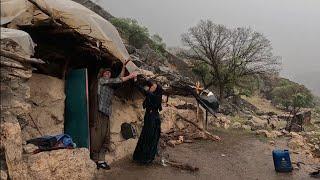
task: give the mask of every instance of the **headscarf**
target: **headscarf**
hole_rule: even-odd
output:
[[[162,110],[162,98],[163,90],[161,85],[157,84],[157,87],[155,91],[154,92],[150,92],[146,94],[146,97],[143,103],[143,106],[144,108],[153,110],[160,111]],[[150,87],[153,83],[153,82],[148,81],[147,84]]]

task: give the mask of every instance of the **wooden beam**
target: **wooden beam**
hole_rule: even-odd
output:
[[[52,18],[52,16],[50,12],[43,8],[36,2],[33,0],[28,0],[28,1],[37,7],[37,8],[48,16]]]
[[[13,53],[9,51],[3,50],[2,49],[0,50],[1,54],[0,55],[7,58],[13,59],[20,62],[27,63],[33,63],[44,64],[45,62],[40,59],[32,58],[24,57]]]
[[[203,132],[212,140],[216,141],[220,141],[221,139],[219,136],[213,135],[204,129],[202,128],[194,122],[185,118],[178,114],[176,116],[180,119],[189,123],[196,127],[197,129]]]
[[[20,64],[21,63],[6,61],[8,60],[1,59],[1,63],[0,61],[1,66],[4,66],[14,68],[25,70],[27,69],[27,68]]]
[[[205,110],[206,114],[204,115],[206,116],[205,121],[205,128],[207,131],[208,121],[208,112],[209,111]]]

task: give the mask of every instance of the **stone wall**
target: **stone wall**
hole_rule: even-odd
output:
[[[112,108],[113,110],[112,115],[110,121],[110,152],[107,153],[105,158],[108,163],[111,163],[115,161],[123,158],[127,156],[132,155],[136,146],[138,140],[138,136],[135,138],[126,140],[122,137],[121,132],[121,125],[126,122],[132,124],[139,133],[141,130],[143,119],[142,98],[137,98],[133,100],[124,100],[117,97],[114,97],[112,104]]]
[[[22,147],[21,128],[18,120],[26,113],[30,111],[31,107],[27,100],[30,96],[30,89],[27,84],[27,80],[32,76],[31,65],[23,63],[1,56],[1,78],[0,82],[1,88],[1,136],[1,161],[1,174],[7,174],[7,177],[13,179],[22,179],[26,177],[26,173],[24,167],[22,153]],[[1,49],[7,51],[13,52],[16,54],[27,56],[27,55],[17,43],[8,39],[1,39]]]
[[[24,124],[22,128],[22,134],[23,140],[25,140],[45,135],[54,135],[63,133],[64,127],[64,117],[65,99],[65,95],[64,88],[65,84],[64,80],[49,76],[40,74],[33,73],[32,77],[31,77],[27,83],[30,88],[30,97],[28,101],[31,105],[32,109],[24,118],[25,121],[20,124]]]

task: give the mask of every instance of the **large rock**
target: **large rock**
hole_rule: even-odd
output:
[[[176,119],[176,109],[171,107],[163,107],[163,109],[160,113],[161,119],[162,120],[161,125],[161,132],[165,133],[170,131],[173,127],[174,128],[175,123]]]
[[[106,162],[110,163],[109,164],[113,163],[113,162],[121,159],[131,154],[133,154],[135,148],[138,140],[137,138],[135,139],[129,139],[120,143],[115,143],[113,148],[114,148],[111,153],[107,153],[105,157]]]
[[[241,123],[237,122],[236,122],[232,124],[232,128],[236,129],[241,128]]]
[[[63,133],[64,118],[65,96],[65,85],[64,81],[57,78],[40,74],[33,74],[33,76],[29,79],[28,84],[30,87],[30,99],[29,99],[32,103],[32,109],[29,114],[24,117],[27,125],[22,129],[23,135],[24,140],[36,137],[43,135],[50,135],[59,134]]]
[[[268,132],[270,131],[264,130],[257,130],[256,133],[258,135],[262,135],[268,138],[275,138],[278,136],[276,134],[272,133]]]
[[[56,150],[48,152],[43,152],[33,155],[29,156],[27,162],[30,179],[52,180],[69,179],[93,179],[96,171],[96,164],[90,159],[90,155],[88,149],[81,148],[79,149],[66,149]]]
[[[0,180],[7,180],[8,178],[7,172],[3,170],[0,170]]]
[[[304,138],[302,137],[304,136],[299,135],[295,135],[289,140],[288,145],[288,147],[294,150],[296,150],[305,146],[306,143]]]
[[[257,130],[266,129],[267,125],[268,125],[266,120],[263,120],[257,117],[253,116],[254,117],[250,120],[245,122],[246,125],[250,125],[251,126],[253,130]]]
[[[1,145],[3,150],[4,148],[4,153],[7,167],[9,176],[12,179],[20,179],[24,177],[25,173],[23,168],[22,155],[22,144],[21,131],[19,123],[12,117],[8,117],[5,119],[9,120],[9,119],[13,121],[9,122],[1,122]]]
[[[301,120],[303,123],[304,124],[306,125],[311,124],[311,111],[309,110],[307,111],[303,111],[297,114],[297,118]]]
[[[251,130],[251,126],[247,125],[242,125],[241,128],[247,131],[250,131]]]
[[[272,135],[272,136],[277,137],[279,137],[283,135],[281,132],[274,130],[270,132]]]
[[[218,116],[217,118],[217,122],[216,126],[219,127],[223,127],[221,128],[227,129],[229,128],[231,124],[231,120],[230,120],[225,116]]]

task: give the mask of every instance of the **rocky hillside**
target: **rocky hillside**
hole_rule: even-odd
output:
[[[109,12],[105,11],[102,7],[89,0],[72,0],[83,5],[89,9],[100,15],[102,17],[108,20],[114,17],[115,16],[112,16]]]

